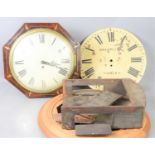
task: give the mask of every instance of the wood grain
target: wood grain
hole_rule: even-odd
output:
[[[75,130],[68,130],[62,129],[61,124],[56,122],[54,118],[55,118],[54,116],[57,112],[56,108],[60,103],[61,105],[62,101],[63,95],[61,94],[51,99],[46,103],[44,105],[39,112],[38,121],[39,126],[42,131],[46,136],[47,137],[52,138],[56,137],[63,138],[79,138],[79,137],[75,135]],[[135,129],[117,130],[112,132],[112,135],[106,136],[95,136],[98,138],[143,138],[148,136],[151,125],[149,117],[146,112],[145,115],[143,123],[143,127],[139,129]],[[84,137],[83,135],[82,137]],[[90,138],[92,138],[91,136]]]

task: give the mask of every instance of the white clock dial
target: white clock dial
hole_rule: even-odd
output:
[[[20,36],[15,42],[12,47],[9,59],[9,63],[11,70],[11,72],[16,81],[25,88],[33,92],[46,93],[56,90],[62,86],[62,82],[63,80],[71,77],[73,73],[75,66],[75,54],[74,49],[68,40],[64,36],[57,32],[49,29],[38,28],[29,31]]]

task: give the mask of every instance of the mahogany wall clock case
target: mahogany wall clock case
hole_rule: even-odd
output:
[[[3,50],[4,64],[4,68],[5,78],[21,91],[28,97],[41,97],[52,96],[62,93],[62,80],[74,77],[75,79],[78,75],[78,69],[76,64],[77,56],[78,44],[74,42],[74,41],[66,30],[62,26],[57,23],[27,23],[22,26],[19,30],[4,46]]]

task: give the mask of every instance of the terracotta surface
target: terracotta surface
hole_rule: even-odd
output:
[[[79,137],[75,135],[75,131],[73,130],[68,130],[62,129],[61,124],[57,123],[54,116],[57,113],[56,108],[57,106],[62,103],[62,94],[51,99],[46,103],[44,105],[40,111],[38,119],[39,126],[40,128],[47,137],[51,137],[52,138],[56,137],[69,138],[74,138],[74,137],[78,138]],[[121,130],[113,131],[111,136],[100,136],[97,138],[140,138],[147,137],[151,126],[149,118],[147,114],[145,113],[144,121],[143,123],[143,127],[139,129],[133,129]]]

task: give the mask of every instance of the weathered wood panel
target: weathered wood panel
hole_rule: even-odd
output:
[[[77,125],[75,126],[76,134],[76,135],[81,136],[99,136],[110,135],[112,132],[111,128],[109,124],[90,124],[88,125]]]

